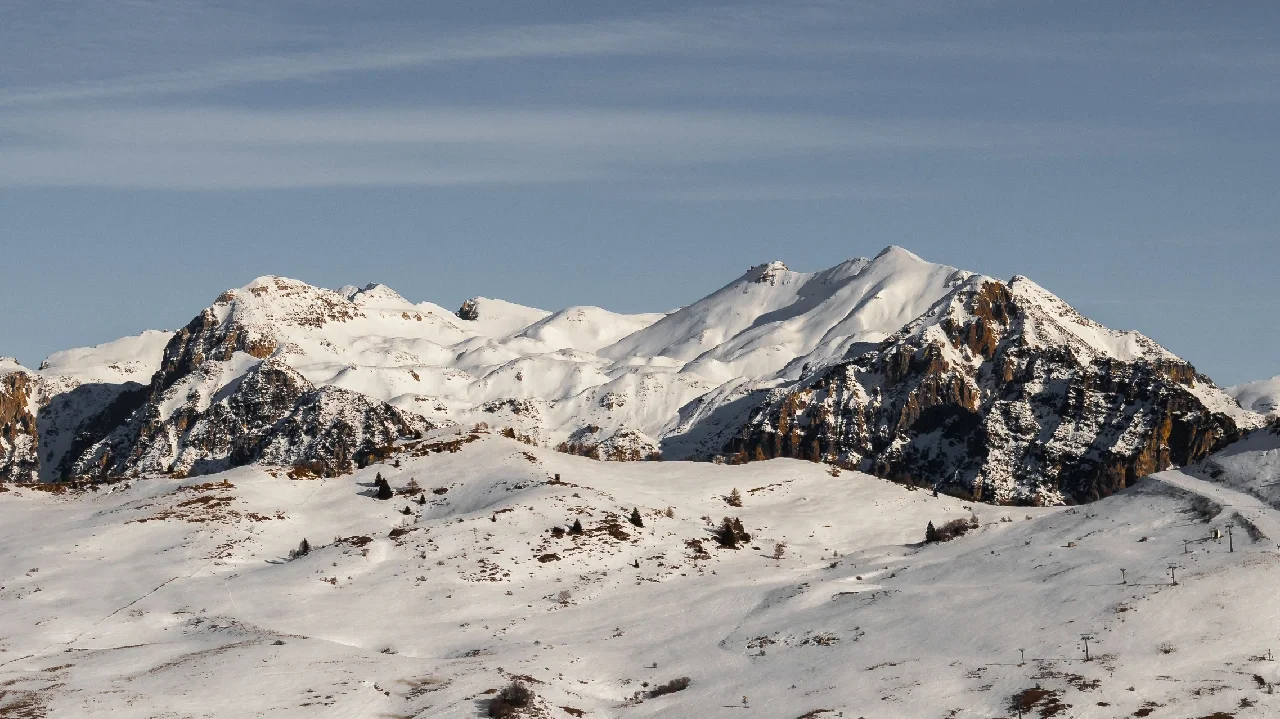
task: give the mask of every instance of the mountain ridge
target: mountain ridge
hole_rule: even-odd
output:
[[[1187,385],[1189,410],[1224,418],[1222,436],[1233,436],[1263,423],[1180,359],[1140,333],[1109,331],[1022,275],[1005,282],[926,260],[893,245],[869,258],[855,258],[819,272],[795,272],[779,260],[754,266],[710,295],[672,312],[627,315],[585,305],[552,312],[477,296],[455,313],[429,302],[414,303],[378,282],[329,290],[271,274],[223,293],[175,334],[152,332],[89,349],[58,352],[30,375],[46,390],[35,401],[48,416],[33,441],[40,446],[40,478],[104,477],[143,472],[200,473],[230,462],[265,461],[311,463],[323,473],[349,472],[357,456],[441,425],[491,424],[545,447],[563,445],[613,458],[711,459],[727,454],[732,462],[786,455],[847,464],[854,460],[843,440],[808,437],[803,454],[774,437],[761,418],[782,398],[808,392],[816,380],[898,346],[896,373],[924,372],[910,381],[931,383],[928,362],[915,370],[904,350],[935,352],[941,363],[979,375],[1008,331],[991,312],[1020,312],[1021,323],[1013,336],[1022,354],[1037,354],[1040,363],[1078,364],[1103,359],[1199,378]],[[262,424],[283,422],[320,400],[361,407],[338,428],[309,427],[312,433],[338,432],[338,445],[265,453],[207,437],[212,426],[267,442]],[[896,461],[866,465],[866,470],[959,491],[936,475],[959,467]],[[930,404],[980,412],[976,384],[957,375],[951,380],[975,386],[936,394]],[[1084,494],[1014,491],[991,499],[1058,502]],[[1159,468],[1185,451],[1165,448],[1149,466]],[[166,336],[160,358],[149,356]],[[291,406],[272,402],[286,396]]]

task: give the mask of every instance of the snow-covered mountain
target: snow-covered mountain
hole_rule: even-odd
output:
[[[1280,416],[1280,375],[1269,379],[1249,382],[1226,388],[1226,392],[1236,399],[1243,408],[1259,413]]]
[[[306,468],[326,475],[347,472],[393,445],[443,425],[487,425],[536,444],[605,459],[686,458],[794,456],[860,465],[865,470],[958,490],[981,484],[984,499],[1052,502],[1102,496],[1125,484],[1109,476],[1082,490],[1055,465],[1083,457],[1063,443],[1097,448],[1115,434],[1099,462],[1143,446],[1144,459],[1107,472],[1129,476],[1202,455],[1260,421],[1180,360],[1139,334],[1107,331],[1022,277],[1004,284],[890,246],[871,259],[858,258],[817,273],[794,272],[779,262],[760,265],[708,296],[669,314],[622,315],[595,307],[572,307],[555,313],[478,296],[453,313],[429,302],[413,303],[382,284],[326,290],[282,277],[266,276],[223,294],[177,333],[152,332],[89,349],[59,352],[26,376],[39,385],[38,457],[9,461],[11,477],[28,476],[32,460],[44,479],[148,473],[202,474],[256,460]],[[1033,412],[1024,401],[1014,412],[1060,427],[1060,437],[1019,425],[1008,399],[994,400],[1012,380],[991,373],[1031,372],[1014,384],[1063,393],[1064,368],[1108,363],[1148,369],[1157,382],[1185,387],[1182,412],[1201,413],[1195,431],[1161,431],[1145,394],[1104,389],[1105,402],[1050,405],[1039,389]],[[875,399],[870,384],[842,399],[844,412],[856,404],[868,429],[855,440],[823,418],[798,416],[780,435],[770,413],[851,367],[887,366],[879,383],[920,385],[895,399]],[[940,461],[914,434],[955,433],[998,405],[1004,428],[983,432],[991,452],[948,450],[954,457]],[[1052,461],[1029,461],[1028,447],[1054,455]],[[1017,327],[981,313],[1013,312]],[[923,433],[919,417],[942,424]],[[938,355],[932,369],[920,362],[930,351]]]
[[[1199,460],[1264,424],[1259,415],[1246,411],[1193,367],[1139,333],[1112,331],[1088,319],[1024,276],[1006,283],[989,277],[969,276],[923,314],[873,350],[770,396],[730,445],[744,458],[791,457],[826,460],[989,502],[1050,504],[1100,499],[1153,472]]]

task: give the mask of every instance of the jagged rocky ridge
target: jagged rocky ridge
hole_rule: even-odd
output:
[[[232,323],[218,322],[206,312],[174,336],[165,350],[164,361],[141,400],[125,420],[100,439],[88,435],[91,445],[74,447],[64,462],[64,476],[101,478],[158,471],[179,475],[207,474],[254,462],[291,467],[321,476],[344,475],[363,463],[367,456],[400,440],[420,438],[433,424],[365,395],[336,387],[316,387],[295,370],[276,359],[256,360],[269,345]],[[227,384],[219,380],[247,364],[249,368]]]
[[[893,479],[937,488],[988,502],[1049,504],[1092,501],[1111,494],[1147,474],[1201,459],[1261,424],[1257,416],[1244,412],[1193,367],[1140,334],[1113,332],[1087,319],[1026,278],[1016,277],[1009,283],[975,275],[875,349],[771,394],[725,448],[740,460],[790,457],[837,462]]]

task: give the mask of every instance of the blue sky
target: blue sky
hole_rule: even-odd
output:
[[[1024,273],[1110,327],[1142,330],[1224,384],[1280,374],[1276,289],[1280,255],[1280,3],[906,1],[707,4],[684,2],[348,2],[336,0],[10,0],[0,5],[0,249],[5,262],[0,351],[32,365],[54,350],[185,323],[222,290],[272,272],[327,286],[383,281],[409,298],[453,306],[481,294],[548,308],[589,303],[620,311],[668,310],[707,294],[754,264],[779,258],[796,270],[815,270],[898,243],[931,260],[1003,277]]]

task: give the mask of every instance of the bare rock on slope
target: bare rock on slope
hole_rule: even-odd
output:
[[[0,482],[33,481],[38,477],[39,465],[37,420],[36,416],[40,381],[38,377],[8,358],[0,358]]]
[[[1029,280],[1016,276],[1009,284],[985,277],[973,277],[874,350],[787,389],[774,391],[725,449],[741,461],[779,456],[834,461],[897,480],[926,485],[989,502],[1049,504],[1092,501],[1118,491],[1146,474],[1199,460],[1261,424],[1261,417],[1243,410],[1190,365],[1137,332],[1115,332],[1089,320]]]
[[[334,476],[353,471],[363,455],[401,440],[417,438],[433,426],[426,420],[359,393],[332,387],[316,387],[283,362],[269,359],[255,365],[236,380],[220,387],[214,397],[206,397],[201,385],[214,384],[227,363],[212,361],[155,395],[109,435],[79,455],[72,467],[73,476],[107,477],[143,472],[171,473],[182,476],[211,473],[254,462],[283,466],[303,466],[319,476]],[[158,372],[152,391],[164,380]]]

